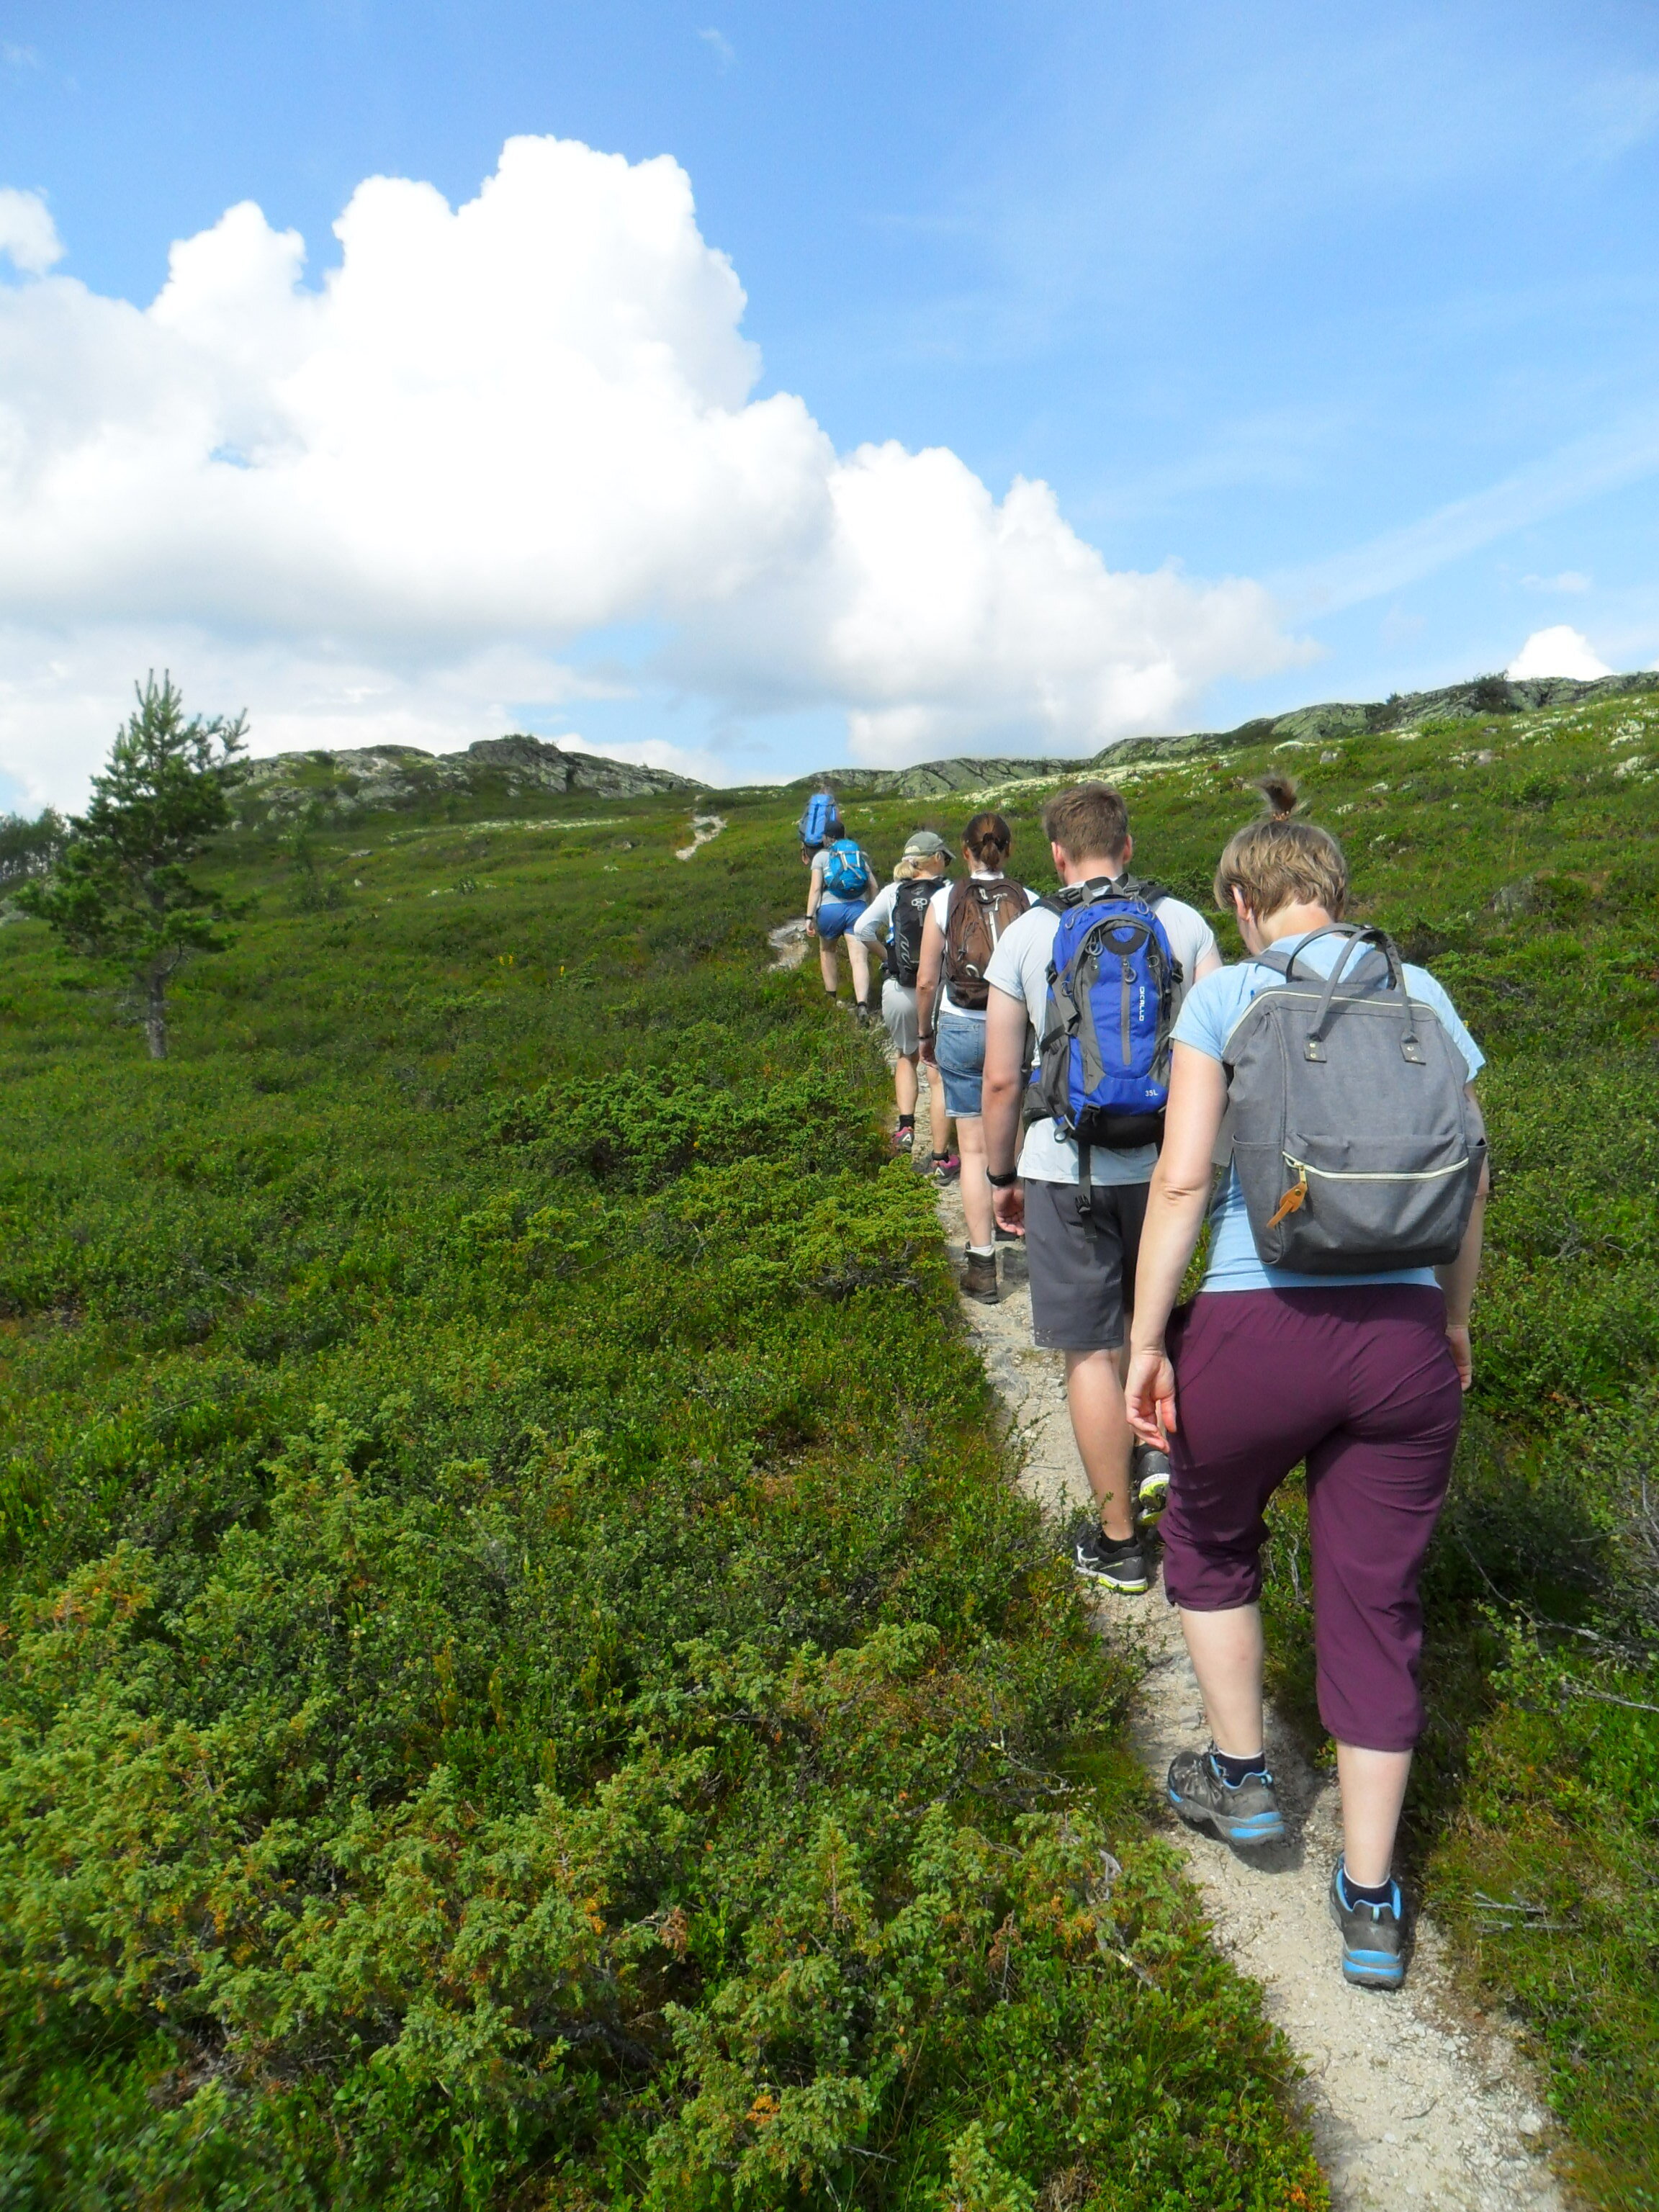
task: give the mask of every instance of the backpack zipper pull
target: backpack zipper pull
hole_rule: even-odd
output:
[[[1283,1194],[1275,1211],[1265,1225],[1267,1230],[1274,1229],[1290,1214],[1300,1209],[1305,1202],[1308,1187],[1306,1166],[1298,1166],[1298,1181]]]

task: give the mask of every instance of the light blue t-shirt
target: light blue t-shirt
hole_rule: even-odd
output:
[[[1436,1278],[1431,1268],[1342,1275],[1314,1275],[1265,1265],[1258,1255],[1236,1168],[1230,1164],[1224,1182],[1211,1207],[1212,1245],[1202,1292],[1328,1287],[1346,1283],[1380,1283],[1434,1286]],[[1255,994],[1283,981],[1276,971],[1248,959],[1209,975],[1191,989],[1174,1025],[1173,1039],[1220,1061],[1229,1036]],[[1431,1008],[1463,1056],[1472,1081],[1484,1065],[1484,1056],[1466,1029],[1442,986],[1423,969],[1407,963],[1404,971],[1409,994]],[[1340,953],[1342,941],[1333,935],[1311,946],[1301,968],[1328,975]],[[1289,953],[1305,939],[1298,935],[1275,940],[1273,950]]]

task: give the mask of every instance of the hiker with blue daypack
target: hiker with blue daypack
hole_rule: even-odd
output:
[[[866,852],[846,835],[832,793],[817,793],[810,801],[800,823],[804,860],[811,870],[806,908],[807,933],[817,939],[821,975],[826,992],[833,1000],[837,996],[839,978],[836,945],[846,938],[854,996],[854,1012],[861,1023],[871,1020],[869,956],[866,945],[850,933],[878,890],[878,878]]]
[[[1010,927],[992,958],[983,1092],[986,1155],[999,1226],[1026,1237],[1034,1342],[1065,1353],[1067,1409],[1098,1516],[1073,1547],[1074,1565],[1097,1585],[1127,1596],[1145,1593],[1152,1580],[1143,1532],[1157,1521],[1169,1480],[1164,1451],[1133,1444],[1121,1387],[1140,1227],[1157,1151],[1171,1031],[1186,988],[1221,964],[1213,932],[1194,908],[1127,873],[1134,849],[1123,799],[1097,782],[1060,792],[1043,809],[1043,827],[1062,888]]]
[[[918,1068],[919,1030],[916,994],[925,917],[954,857],[936,832],[923,829],[908,839],[891,883],[879,892],[854,927],[853,937],[868,945],[883,947],[884,972],[880,1007],[893,1049],[897,1124],[893,1151],[907,1155],[913,1152],[919,1089]],[[935,1075],[929,1086],[932,1151],[935,1160],[947,1158],[950,1117],[944,1101],[942,1085]]]
[[[1164,1525],[1166,1594],[1178,1607],[1212,1736],[1211,1749],[1177,1755],[1167,1784],[1176,1809],[1238,1847],[1275,1840],[1285,1830],[1264,1756],[1260,1552],[1267,1499],[1305,1460],[1319,1713],[1336,1741],[1345,1844],[1329,1890],[1346,1980],[1393,1989],[1404,1978],[1402,1893],[1391,1875],[1395,1831],[1423,1713],[1417,1680],[1421,1644],[1420,1566],[1444,1498],[1471,1366],[1469,1327],[1486,1182],[1485,1138],[1471,1086],[1484,1061],[1443,989],[1380,931],[1343,926],[1348,870],[1336,840],[1295,815],[1294,786],[1274,777],[1262,782],[1273,812],[1231,839],[1214,878],[1217,903],[1235,912],[1249,957],[1194,989],[1176,1020],[1165,1137],[1140,1243],[1127,1402],[1139,1435],[1170,1443],[1173,1479]],[[1212,1240],[1200,1290],[1184,1309],[1175,1299],[1208,1209]],[[1212,1158],[1228,1163],[1212,1201]]]

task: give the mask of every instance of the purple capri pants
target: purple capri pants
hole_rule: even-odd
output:
[[[1462,1410],[1462,1392],[1446,1337],[1443,1298],[1428,1286],[1341,1285],[1325,1289],[1202,1293],[1172,1318],[1168,1343],[1176,1380],[1177,1430],[1170,1439],[1171,1487],[1162,1528],[1166,1595],[1173,1604],[1202,1613],[1253,1604],[1260,1595],[1265,1504],[1288,1474],[1305,1458],[1313,1571],[1317,1696],[1322,1721],[1340,1742],[1379,1751],[1411,1750],[1421,1729],[1419,1570],[1447,1490]]]

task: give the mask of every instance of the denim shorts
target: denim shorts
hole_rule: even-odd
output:
[[[845,901],[826,896],[820,901],[815,918],[818,937],[824,942],[835,942],[848,933],[865,912],[868,901]]]
[[[970,1019],[941,1008],[937,1022],[934,1045],[935,1060],[943,1080],[946,1107],[952,1115],[979,1115],[981,1111],[981,1081],[985,1057],[987,1023]]]

